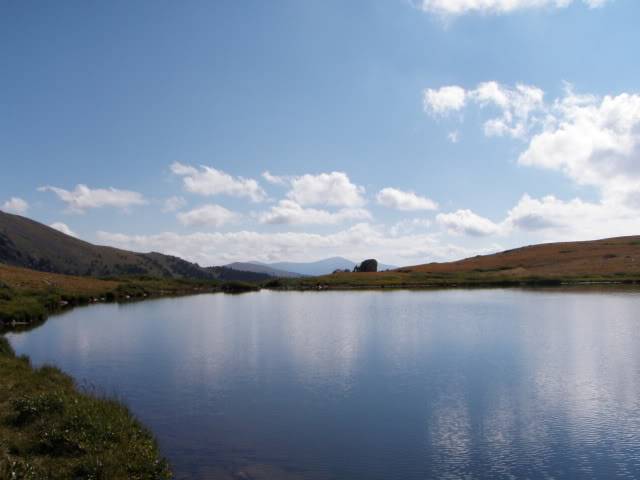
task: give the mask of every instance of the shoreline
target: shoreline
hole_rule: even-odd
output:
[[[62,480],[70,478],[91,478],[167,480],[172,478],[169,464],[161,454],[153,434],[120,401],[79,388],[74,379],[55,367],[46,365],[36,368],[32,366],[27,356],[16,356],[9,342],[4,336],[0,336],[0,375],[4,381],[0,384],[0,478],[49,478],[53,480]]]
[[[357,280],[342,281],[341,274],[299,279],[276,278],[260,285],[241,282],[231,282],[223,283],[210,281],[146,278],[104,279],[86,279],[110,284],[108,289],[94,290],[91,296],[82,291],[30,290],[26,293],[19,293],[11,299],[13,312],[8,312],[2,294],[4,284],[0,275],[0,338],[6,333],[25,331],[40,326],[51,316],[79,306],[86,306],[94,304],[127,303],[156,299],[215,293],[236,294],[261,290],[280,291],[362,291],[472,289],[513,288],[535,288],[556,289],[576,287],[640,287],[640,278],[592,278],[588,277],[572,278],[537,277],[531,278],[470,278],[466,276],[456,279],[431,278],[413,281],[401,277],[388,282],[384,276],[364,279],[368,274],[362,272]],[[44,275],[57,275],[40,272],[34,273]]]
[[[402,279],[394,282],[379,282],[375,281],[361,282],[351,280],[341,282],[329,276],[313,277],[307,279],[291,281],[286,279],[277,279],[267,283],[262,288],[279,291],[305,291],[316,290],[320,291],[343,290],[409,290],[495,288],[529,288],[533,287],[552,288],[600,286],[640,286],[640,278],[617,279],[613,278],[591,278],[587,277],[571,279],[564,278],[542,277],[518,279],[514,278],[479,279],[468,278],[452,279],[433,279],[413,282]]]

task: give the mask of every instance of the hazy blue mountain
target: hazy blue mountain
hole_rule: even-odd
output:
[[[355,267],[356,263],[343,257],[333,257],[313,262],[278,262],[272,263],[250,262],[250,264],[265,266],[282,271],[293,272],[298,274],[312,276],[329,274],[338,269],[347,269],[351,270]],[[397,268],[389,265],[379,264],[379,270],[384,270],[392,268]]]

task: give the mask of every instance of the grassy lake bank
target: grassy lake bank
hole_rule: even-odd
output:
[[[0,478],[15,479],[126,479],[170,479],[171,474],[168,464],[161,456],[152,434],[133,417],[126,407],[114,400],[78,390],[72,379],[54,367],[46,366],[33,369],[27,357],[16,357],[7,340],[0,336],[0,457]]]
[[[316,277],[310,277],[291,279],[275,279],[264,284],[265,288],[289,290],[343,290],[378,289],[474,288],[511,287],[529,287],[546,286],[550,287],[592,285],[633,285],[640,284],[640,275],[636,274],[601,275],[578,275],[574,276],[548,275],[543,276],[529,275],[504,275],[500,271],[478,272],[431,273],[415,271],[404,271],[400,270],[372,273],[338,273]]]
[[[241,282],[223,282],[211,280],[172,279],[149,277],[96,278],[71,276],[37,271],[0,264],[0,331],[28,327],[44,321],[48,315],[72,306],[106,302],[140,300],[148,298],[206,293],[225,292],[232,293],[258,289],[257,285]]]

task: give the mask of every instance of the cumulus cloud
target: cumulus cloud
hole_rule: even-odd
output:
[[[219,205],[213,204],[208,204],[177,215],[178,220],[185,226],[199,226],[220,227],[238,218],[239,215]]]
[[[367,210],[359,208],[344,208],[337,211],[333,212],[311,208],[305,208],[293,201],[284,199],[280,201],[277,205],[272,207],[269,211],[262,213],[259,217],[260,222],[266,224],[311,224],[324,225],[337,224],[346,221],[371,219],[371,214]]]
[[[403,211],[432,210],[438,210],[438,204],[432,200],[422,196],[420,196],[411,191],[405,191],[388,187],[379,191],[376,197],[378,204],[391,208]]]
[[[187,203],[183,197],[179,196],[173,196],[166,199],[162,211],[166,213],[175,212],[185,207]]]
[[[310,174],[294,177],[290,181],[291,189],[287,194],[288,198],[303,206],[322,205],[353,208],[360,207],[365,204],[364,196],[365,191],[364,187],[353,184],[345,172],[330,172],[332,173]]]
[[[262,172],[262,176],[268,183],[276,185],[286,185],[288,180],[287,177],[273,175],[268,171]]]
[[[591,202],[577,198],[562,200],[551,194],[537,199],[525,193],[500,222],[494,222],[478,215],[470,210],[459,210],[455,212],[439,214],[436,218],[437,223],[451,234],[478,237],[497,235],[504,237],[524,232],[531,243],[542,241],[560,241],[585,240],[615,236],[638,235],[638,219],[640,212],[638,208],[622,204],[616,201],[606,200]]]
[[[129,235],[118,233],[98,232],[98,239],[104,244],[136,251],[156,251],[177,256],[206,265],[219,265],[237,261],[257,260],[266,262],[283,260],[294,261],[306,261],[310,258],[322,258],[338,255],[358,261],[366,257],[376,258],[383,262],[403,265],[455,259],[488,251],[484,249],[469,249],[443,242],[434,234],[419,234],[394,237],[383,227],[360,223],[347,229],[328,234],[320,234],[296,232],[269,233],[250,231],[180,234],[172,232],[166,232],[154,235]]]
[[[448,16],[455,16],[470,13],[505,14],[523,10],[539,8],[565,8],[574,3],[579,3],[579,0],[468,0],[422,0],[421,5],[421,9],[425,11]],[[602,6],[610,0],[582,0],[581,2],[590,8],[594,8]]]
[[[26,214],[29,208],[29,204],[21,198],[17,197],[12,197],[1,205],[0,209],[8,213],[20,215]]]
[[[62,222],[56,222],[49,225],[52,228],[72,237],[77,237],[77,234],[73,231],[71,230],[69,226]]]
[[[441,115],[456,111],[462,110],[466,103],[467,94],[465,89],[459,86],[453,85],[434,89],[428,88],[423,91],[423,107],[425,111],[430,112],[437,115]]]
[[[596,187],[600,190],[605,200],[630,204],[640,208],[640,94],[623,93],[619,95],[600,98],[589,95],[577,95],[569,88],[565,97],[556,101],[552,109],[553,116],[542,131],[533,136],[527,148],[519,157],[519,164],[559,171],[578,184]]]
[[[512,88],[493,81],[480,83],[475,89],[467,90],[458,86],[446,86],[436,90],[429,88],[424,90],[424,110],[429,113],[442,116],[454,111],[459,111],[468,104],[472,103],[482,108],[491,107],[500,111],[500,115],[485,121],[484,129],[486,136],[510,136],[516,138],[524,138],[532,126],[542,121],[542,115],[545,111],[544,96],[543,90],[533,86],[519,84]],[[455,143],[458,137],[456,132],[453,136],[449,134],[448,138]],[[445,92],[456,92],[455,94]]]
[[[88,209],[106,207],[112,207],[124,209],[137,205],[142,205],[147,203],[142,194],[133,191],[121,190],[113,188],[103,189],[102,188],[92,189],[83,184],[79,184],[71,191],[52,186],[44,186],[37,189],[40,191],[50,191],[54,193],[66,204],[69,211],[77,213],[82,213]]]
[[[484,122],[485,135],[508,135],[526,142],[526,148],[518,155],[518,163],[524,166],[541,168],[560,172],[578,185],[596,188],[600,195],[599,202],[590,204],[583,202],[583,207],[593,212],[602,208],[627,207],[640,211],[640,94],[623,92],[617,95],[601,96],[575,93],[572,86],[568,85],[563,95],[549,102],[545,102],[543,91],[536,87],[521,85],[511,88],[495,82],[486,82],[465,93],[467,100],[482,107],[493,106],[501,111],[501,115]],[[540,202],[549,205],[551,196]],[[576,201],[571,201],[570,205],[577,206]]]
[[[436,221],[445,228],[452,234],[462,234],[479,237],[486,236],[498,233],[500,229],[499,225],[484,217],[482,217],[467,209],[462,209],[451,213],[442,213],[437,215]]]
[[[586,239],[619,235],[637,234],[637,220],[640,216],[640,94],[623,92],[617,95],[600,96],[576,93],[569,84],[562,96],[546,103],[543,92],[536,87],[526,86],[506,87],[495,82],[486,82],[465,93],[467,100],[481,106],[493,106],[502,112],[501,116],[485,121],[484,130],[486,135],[509,135],[525,142],[525,147],[518,157],[518,162],[521,166],[540,168],[560,172],[577,185],[595,188],[599,195],[597,201],[585,201],[579,198],[563,200],[552,195],[536,198],[525,195],[510,209],[502,222],[495,224],[467,210],[439,216],[439,223],[449,231],[474,235],[506,234],[524,232],[536,239],[556,240]]]
[[[576,198],[566,201],[551,195],[540,198],[533,198],[525,194],[509,212],[503,223],[503,227],[510,232],[518,230],[524,231],[528,234],[536,234],[539,238],[551,241],[566,240],[584,240],[614,236],[632,235],[638,233],[637,220],[640,211],[634,208],[609,201],[589,202]]]
[[[177,162],[174,162],[171,166],[171,170],[174,174],[183,178],[183,183],[186,190],[192,193],[207,196],[212,196],[221,194],[239,197],[246,197],[255,202],[260,202],[265,200],[267,196],[256,180],[242,177],[234,177],[224,172],[208,166],[201,166],[198,168]]]
[[[399,221],[390,227],[389,231],[391,235],[396,236],[403,235],[417,231],[426,229],[431,226],[431,222],[429,219],[419,218],[412,218]]]

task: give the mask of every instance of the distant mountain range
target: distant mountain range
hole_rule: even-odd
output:
[[[234,280],[260,282],[270,279],[270,275],[257,272],[245,272],[224,267],[213,267],[205,268],[180,258],[155,252],[147,253],[139,253],[103,246],[98,246],[67,235],[45,225],[24,217],[0,212],[0,262],[10,265],[48,272],[73,275],[101,277],[131,275],[142,275],[175,278]]]
[[[265,263],[253,261],[254,262],[238,262],[226,265],[225,266],[229,268],[262,273],[267,273],[273,276],[289,278],[294,278],[304,276],[315,276],[329,274],[336,270],[353,270],[357,263],[342,257],[332,257],[314,262],[287,262]],[[378,269],[379,271],[398,268],[390,265],[379,264]]]

